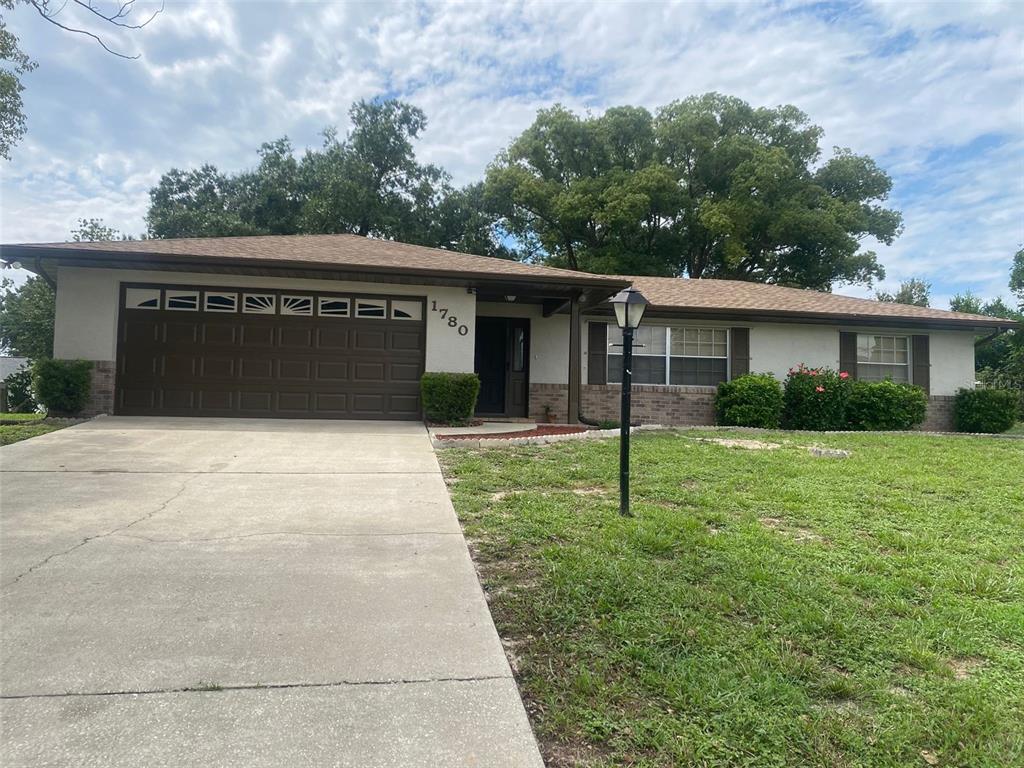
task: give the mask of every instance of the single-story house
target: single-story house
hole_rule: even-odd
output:
[[[635,285],[651,303],[636,339],[634,413],[642,422],[712,424],[715,385],[747,372],[771,372],[781,379],[796,363],[839,368],[860,379],[891,379],[919,384],[930,394],[928,428],[948,428],[952,396],[958,388],[973,386],[975,338],[1015,327],[1001,319],[739,281],[598,275],[348,235],[303,235],[10,245],[0,246],[0,259],[19,263],[57,286],[55,357],[94,360],[91,412],[138,415],[394,419],[420,419],[419,378],[424,371],[476,372],[481,379],[480,416],[540,418],[548,408],[564,420],[617,418],[619,404],[620,336],[607,300],[625,286]]]

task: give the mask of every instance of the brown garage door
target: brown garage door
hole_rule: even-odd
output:
[[[296,291],[134,285],[122,285],[118,344],[115,413],[126,415],[232,416],[241,417],[419,419],[419,379],[423,371],[425,342],[424,299]]]

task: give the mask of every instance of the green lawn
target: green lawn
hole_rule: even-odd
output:
[[[45,418],[46,415],[42,413],[0,413],[0,422],[12,421],[23,422],[37,421]]]
[[[72,422],[61,422],[45,421],[37,419],[29,419],[21,424],[0,424],[0,446],[6,445],[55,431],[71,425]]]
[[[1021,766],[1024,758],[1024,440],[897,435],[755,435],[783,445],[775,450],[747,450],[700,442],[701,432],[646,433],[634,438],[633,520],[617,516],[617,441],[582,441],[549,446],[441,453],[454,501],[478,562],[499,631],[507,642],[535,729],[551,766]],[[812,444],[852,450],[850,459],[817,458],[805,449]]]

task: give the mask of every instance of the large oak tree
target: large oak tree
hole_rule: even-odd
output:
[[[885,274],[874,253],[861,247],[870,237],[889,245],[901,230],[901,214],[884,206],[892,185],[889,177],[871,158],[838,148],[822,163],[819,129],[797,107],[755,108],[739,99],[712,93],[670,103],[653,115],[643,108],[616,107],[597,117],[581,117],[560,106],[540,111],[535,121],[491,164],[486,177],[486,200],[503,218],[503,225],[536,258],[555,265],[600,272],[730,278],[827,289],[835,282],[868,284]]]

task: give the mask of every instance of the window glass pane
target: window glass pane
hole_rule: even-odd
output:
[[[521,372],[525,370],[525,329],[521,327],[517,327],[513,329],[513,354],[512,367],[514,372]]]
[[[634,337],[634,354],[649,355],[664,355],[666,350],[665,343],[666,328],[662,326],[642,326],[635,330]]]
[[[632,380],[633,384],[665,384],[665,358],[653,356],[643,357],[634,356],[633,361]],[[608,383],[621,383],[622,371],[622,354],[608,354]]]
[[[862,363],[858,365],[857,379],[867,381],[879,381],[887,379],[891,379],[898,382],[909,382],[909,365],[887,364],[874,364]]]
[[[386,304],[384,301],[362,300],[357,300],[356,305],[356,317],[365,318],[384,318],[386,315],[385,310]]]
[[[703,386],[714,386],[727,379],[727,360],[711,358],[692,358],[672,357],[671,361],[670,374],[670,383],[676,385]]]
[[[392,319],[422,320],[422,303],[418,301],[404,300],[392,300]]]
[[[139,288],[127,288],[125,294],[125,307],[131,309],[152,309],[156,310],[160,309],[160,301],[161,293],[159,289]]]
[[[319,315],[323,316],[344,317],[348,317],[349,313],[349,301],[347,298],[319,297]]]
[[[622,333],[620,328],[616,325],[610,323],[606,325],[607,331],[607,341],[610,354],[613,347],[618,349],[622,343]]]
[[[890,336],[863,334],[858,334],[858,362],[863,363],[894,364],[906,364],[909,360],[909,339],[904,336]]]
[[[237,311],[238,293],[224,293],[206,292],[205,297],[205,307],[206,311],[221,312],[233,312]]]
[[[198,311],[199,307],[199,291],[174,291],[168,290],[166,293],[166,308],[170,310],[189,311]]]
[[[727,329],[676,328],[671,331],[671,352],[672,356],[703,357],[727,357]]]

